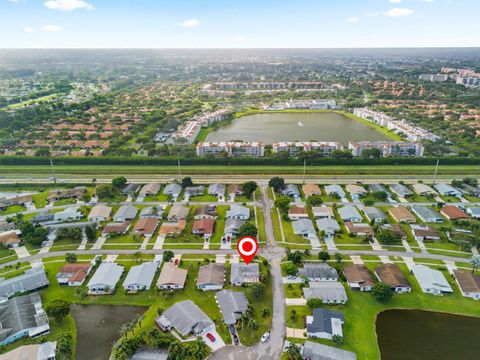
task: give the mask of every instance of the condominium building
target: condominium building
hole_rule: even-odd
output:
[[[383,157],[397,156],[398,157],[416,157],[423,156],[424,150],[423,145],[417,142],[394,142],[376,141],[378,142],[366,141],[356,142],[350,141],[348,147],[352,151],[352,155],[355,157],[361,156],[362,152],[367,149],[379,149]]]
[[[196,121],[187,121],[179,127],[175,133],[173,135],[174,140],[185,139],[188,144],[191,144],[196,138],[201,129],[201,123],[200,123]]]
[[[231,115],[231,111],[228,109],[221,109],[214,112],[207,113],[202,115],[199,115],[194,118],[194,121],[201,123],[202,126],[209,126],[216,122],[226,119],[227,117]]]
[[[386,127],[390,121],[394,120],[393,118],[387,115],[382,112],[375,111],[367,108],[363,108],[355,108],[353,112],[354,115],[364,119],[378,124]]]
[[[448,80],[449,78],[448,74],[422,74],[420,75],[419,76],[419,80],[425,81],[436,82],[444,82]]]
[[[462,85],[466,87],[480,87],[480,77],[457,77],[456,82],[458,84]]]
[[[417,141],[426,140],[435,141],[440,138],[436,135],[435,135],[420,127],[414,126],[408,123],[404,120],[393,120],[388,123],[387,128],[394,131],[398,133],[403,133],[407,139],[407,140],[412,141]]]
[[[197,148],[196,150],[197,156],[204,156],[211,155],[216,156],[223,152],[227,152],[228,156],[235,157],[264,157],[264,144],[260,142],[201,142],[197,144]]]
[[[273,144],[273,152],[278,153],[283,151],[287,151],[291,155],[295,155],[297,152],[302,151],[306,152],[311,151],[317,151],[321,153],[325,156],[330,156],[333,151],[338,150],[343,150],[343,146],[338,142],[330,142],[324,141],[326,142],[278,142]]]
[[[326,110],[338,108],[335,100],[325,99],[317,99],[315,100],[304,100],[290,101],[279,103],[273,104],[272,106],[264,108],[267,110]]]

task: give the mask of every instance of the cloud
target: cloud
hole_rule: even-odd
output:
[[[70,11],[78,9],[94,10],[94,6],[87,2],[83,0],[49,0],[45,2],[44,1],[44,6],[48,8],[53,10]]]
[[[23,30],[24,32],[29,33],[34,33],[36,30],[34,28],[30,27],[26,26],[28,27],[24,27]]]
[[[54,25],[45,25],[41,27],[41,30],[47,32],[58,32],[64,29],[60,26]]]
[[[397,17],[408,16],[414,13],[414,11],[413,9],[405,8],[394,8],[382,14],[385,16],[390,17]]]
[[[356,17],[347,17],[346,20],[346,22],[353,23],[354,23],[358,21],[358,18]]]
[[[390,3],[400,3],[403,1],[401,0],[389,0]]]
[[[233,42],[238,43],[245,43],[247,40],[248,39],[244,36],[242,35],[238,35],[232,39]]]
[[[366,13],[365,16],[369,17],[373,17],[378,16],[381,14],[377,12],[372,12],[370,13]]]
[[[179,24],[181,27],[190,28],[196,27],[200,25],[200,21],[196,19],[189,19],[184,21]]]

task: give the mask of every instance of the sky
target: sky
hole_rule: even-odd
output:
[[[0,48],[305,48],[382,47],[447,47],[480,46],[480,0],[0,0]]]

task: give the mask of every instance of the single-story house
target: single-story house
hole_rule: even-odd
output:
[[[250,217],[250,210],[248,207],[237,205],[231,205],[229,210],[227,210],[226,215],[226,219],[233,219],[248,220]]]
[[[308,184],[304,184],[302,187],[302,189],[305,195],[305,197],[308,197],[316,195],[321,195],[321,191],[320,187],[316,184],[312,184],[310,183]]]
[[[302,206],[292,205],[289,207],[288,214],[288,215],[291,220],[295,220],[304,218],[308,218],[309,216],[306,208]]]
[[[413,274],[414,274],[423,292],[435,295],[441,295],[444,293],[452,293],[453,291],[450,285],[445,277],[441,271],[433,269],[427,266],[418,264],[415,264],[410,267]]]
[[[15,228],[15,224],[12,220],[12,222],[8,222],[5,220],[0,220],[0,232],[4,232],[12,230],[16,229]]]
[[[51,341],[38,344],[23,345],[12,350],[0,356],[0,359],[5,360],[55,360],[56,355],[56,351],[57,341]]]
[[[338,275],[337,270],[324,263],[315,263],[305,262],[304,267],[299,269],[299,275],[305,278],[310,282],[325,281],[338,281]]]
[[[115,292],[115,288],[121,277],[124,271],[124,267],[115,263],[111,262],[102,262],[97,269],[91,278],[87,285],[89,294],[94,295],[98,295],[111,294]]]
[[[327,185],[325,186],[325,190],[328,195],[332,195],[335,194],[339,196],[337,197],[343,198],[347,197],[343,189],[340,185],[334,184],[332,185]]]
[[[459,198],[463,196],[462,192],[452,186],[448,184],[443,183],[439,183],[434,185],[434,187],[438,192],[440,194],[444,196],[453,196]]]
[[[325,206],[321,206],[319,207],[314,207],[312,208],[312,212],[315,218],[319,219],[330,218],[330,219],[334,218],[334,214],[333,209],[332,207]]]
[[[8,300],[4,299],[0,308],[0,322],[1,326],[0,337],[0,346],[4,346],[12,343],[24,337],[35,338],[49,333],[50,329],[49,324],[49,319],[43,308],[41,299],[38,293],[31,293],[26,295],[15,297]],[[5,358],[5,355],[0,355],[0,358]]]
[[[480,188],[475,187],[471,185],[464,183],[462,183],[459,187],[463,194],[469,195],[477,197],[480,197]]]
[[[374,272],[379,281],[389,285],[392,290],[397,293],[411,292],[411,286],[407,279],[401,270],[397,265],[393,264],[384,264],[379,266],[374,269]]]
[[[468,219],[469,217],[465,212],[461,210],[457,207],[452,205],[447,205],[442,208],[440,212],[446,217],[450,220]]]
[[[467,208],[466,211],[471,217],[476,219],[480,219],[480,207],[469,207],[471,208]]]
[[[148,183],[143,186],[139,193],[139,196],[144,197],[158,194],[161,188],[161,185],[158,183]]]
[[[390,185],[390,190],[399,197],[401,198],[405,198],[413,195],[413,192],[406,186],[402,184],[394,184]]]
[[[170,328],[174,328],[182,336],[186,336],[192,332],[195,336],[199,336],[215,329],[215,325],[211,319],[194,303],[190,300],[185,300],[176,303],[166,310],[159,319],[156,319],[156,323],[165,323],[165,319],[170,324]]]
[[[226,186],[224,184],[220,184],[216,183],[217,184],[210,184],[208,188],[208,194],[211,195],[212,195],[220,199],[224,197],[225,195]]]
[[[43,266],[35,266],[30,269],[28,269],[21,275],[13,277],[8,279],[0,278],[0,298],[9,298],[17,294],[29,292],[43,288],[48,286],[49,282],[44,269]]]
[[[202,219],[200,220],[195,220],[193,223],[192,230],[192,234],[201,235],[205,238],[208,239],[212,237],[214,233],[215,225],[215,220],[213,219]]]
[[[232,286],[241,286],[248,283],[254,283],[259,282],[260,277],[259,264],[257,263],[243,264],[245,263],[232,263],[231,268],[230,281]]]
[[[168,222],[169,221],[175,221],[184,220],[188,217],[190,210],[189,208],[179,204],[174,204],[171,208],[167,217]]]
[[[359,223],[345,222],[344,225],[348,233],[353,234],[359,236],[369,236],[373,237],[375,235],[374,230],[369,224],[365,223]]]
[[[308,288],[303,288],[304,299],[308,300],[312,298],[316,298],[321,299],[324,304],[345,304],[348,300],[346,292],[344,287],[340,282],[332,281],[322,281],[318,282],[310,282]]]
[[[114,223],[116,222],[106,224],[102,231],[102,234],[106,235],[111,234],[126,234],[128,231],[131,225],[131,221],[126,221],[119,223]]]
[[[195,209],[194,218],[195,219],[197,220],[202,219],[217,219],[218,215],[216,205],[204,205],[206,206],[201,206]]]
[[[186,227],[186,220],[180,220],[177,222],[163,222],[159,230],[159,235],[170,236],[177,235],[183,233]]]
[[[464,297],[468,297],[476,300],[480,300],[480,276],[477,275],[469,271],[462,271],[454,268],[453,273],[454,277],[459,287],[461,292]]]
[[[427,222],[431,222],[436,223],[443,222],[444,220],[437,212],[430,208],[425,206],[416,205],[412,205],[412,210],[422,221]]]
[[[331,340],[335,335],[338,336],[343,337],[343,331],[342,326],[344,322],[344,316],[342,312],[327,309],[325,308],[313,308],[311,316],[306,316],[306,329],[307,337],[312,338],[328,339]]]
[[[130,196],[135,194],[138,190],[140,186],[139,184],[129,183],[128,183],[121,189],[121,193],[124,195]]]
[[[407,236],[407,235],[403,228],[402,228],[401,224],[395,223],[397,224],[382,224],[380,227],[381,230],[385,229],[391,231],[397,235],[400,239],[401,240],[406,240]]]
[[[225,237],[232,238],[238,236],[240,228],[245,222],[245,220],[231,219],[226,219],[225,221],[224,234]]]
[[[81,286],[86,278],[89,274],[93,266],[89,263],[73,263],[71,264],[67,264],[62,267],[58,272],[56,277],[59,285],[76,286]]]
[[[281,189],[281,193],[286,196],[289,196],[295,198],[299,198],[301,195],[297,185],[291,184],[287,184]]]
[[[239,184],[230,184],[228,187],[227,191],[228,195],[232,197],[237,196],[243,195],[244,193],[243,186]]]
[[[42,212],[38,214],[32,219],[32,223],[35,224],[49,223],[54,222],[54,213],[44,212]]]
[[[167,360],[169,355],[169,354],[168,350],[156,348],[145,348],[145,347],[137,350],[129,359],[130,360]]]
[[[82,186],[80,186],[72,189],[62,190],[56,190],[52,191],[48,194],[47,201],[49,202],[53,202],[64,199],[79,199],[83,198],[86,194],[86,187]]]
[[[317,236],[314,226],[311,220],[309,219],[300,219],[291,222],[292,226],[293,226],[294,234],[299,235],[306,238],[312,238]]]
[[[139,217],[140,219],[145,218],[157,218],[157,219],[161,218],[163,214],[164,208],[163,206],[150,206],[143,208],[140,212]]]
[[[352,290],[367,291],[371,291],[375,283],[373,278],[370,272],[366,266],[357,264],[351,264],[353,265],[348,265],[344,267],[343,271],[349,286]]]
[[[340,226],[337,221],[333,218],[321,218],[316,220],[316,224],[320,232],[324,231],[325,235],[330,236],[337,232],[341,230]]]
[[[362,210],[367,218],[370,222],[373,221],[377,223],[382,222],[387,219],[387,217],[383,210],[379,208],[371,206],[367,206],[362,208]]]
[[[160,221],[156,218],[143,218],[139,219],[135,226],[133,230],[135,234],[139,234],[143,236],[151,237],[154,233],[158,226],[159,222]]]
[[[200,185],[201,186],[196,186],[186,187],[185,190],[185,196],[193,197],[196,196],[200,196],[204,195],[205,191],[205,187]]]
[[[171,183],[166,185],[163,191],[163,194],[168,196],[169,195],[173,197],[174,199],[178,198],[178,197],[182,191],[182,186],[179,184],[175,183]]]
[[[6,247],[11,248],[18,247],[21,242],[21,240],[18,235],[20,231],[18,230],[12,230],[0,233],[0,243],[4,245]]]
[[[216,293],[216,301],[218,305],[223,318],[225,324],[230,325],[235,324],[240,317],[247,311],[249,303],[247,298],[243,292],[227,290],[223,290]]]
[[[224,286],[225,282],[226,270],[225,264],[217,263],[211,263],[211,264],[200,266],[196,284],[197,289],[205,291],[214,290],[221,290]]]
[[[370,191],[373,193],[383,192],[387,194],[387,196],[390,196],[390,192],[388,191],[387,187],[382,184],[374,183],[376,184],[372,184],[368,185]]]
[[[103,221],[107,221],[110,219],[112,208],[108,206],[102,205],[94,205],[87,218],[90,222],[91,221],[98,223]]]
[[[303,359],[310,360],[356,360],[357,358],[356,354],[352,352],[340,349],[336,347],[330,346],[306,340],[302,348],[302,355]]]
[[[407,222],[412,223],[416,222],[416,217],[404,206],[395,206],[397,207],[393,207],[388,210],[389,214],[398,222]]]
[[[358,201],[360,198],[360,197],[364,196],[367,192],[363,187],[358,185],[352,184],[347,184],[345,187],[347,191],[351,194],[352,198],[354,201]]]
[[[363,219],[361,215],[355,207],[350,205],[347,205],[340,208],[338,208],[338,212],[343,222],[359,222],[363,221]]]
[[[176,266],[172,262],[168,262],[163,265],[162,270],[158,279],[157,283],[157,287],[164,290],[179,289],[183,289],[187,278],[188,270],[180,268]]]
[[[436,191],[429,186],[425,184],[421,183],[416,183],[412,185],[412,186],[413,191],[418,195],[423,196],[436,195],[437,193]]]
[[[121,222],[129,220],[134,220],[138,212],[137,208],[131,205],[122,205],[117,211],[114,216],[113,218],[115,222]]]
[[[134,291],[149,290],[154,278],[159,265],[159,263],[155,261],[150,262],[145,262],[139,265],[133,266],[130,269],[123,283],[123,288],[127,291]]]
[[[78,208],[73,207],[69,207],[64,210],[59,212],[55,212],[54,215],[54,219],[53,221],[57,223],[61,222],[65,222],[76,221],[82,219],[83,215],[79,210],[78,212]]]

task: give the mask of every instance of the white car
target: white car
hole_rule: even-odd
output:
[[[265,332],[262,336],[261,338],[261,342],[264,343],[269,339],[270,335],[270,333],[269,332]]]

